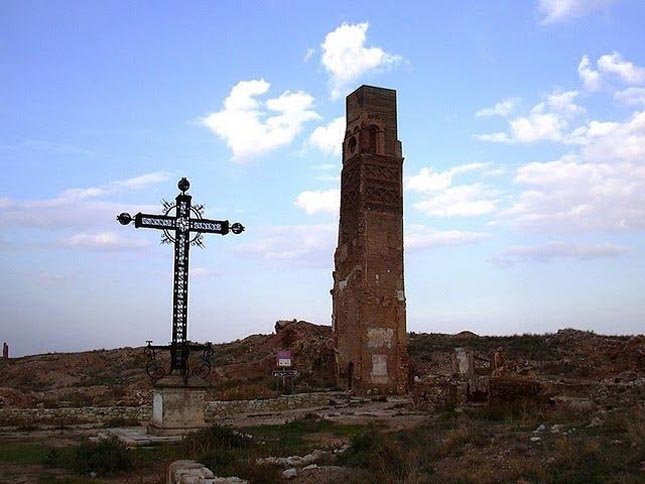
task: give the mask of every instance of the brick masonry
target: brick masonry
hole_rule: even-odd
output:
[[[333,326],[339,388],[355,390],[358,394],[404,394],[407,388],[406,320],[403,263],[403,249],[402,152],[397,133],[396,90],[362,86],[347,97],[346,104],[347,127],[343,147],[343,166],[341,174],[341,201],[338,244],[335,254],[334,286],[331,292],[333,300]]]

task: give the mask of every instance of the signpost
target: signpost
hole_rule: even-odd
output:
[[[292,368],[292,354],[290,350],[278,350],[276,357],[276,365],[278,369],[273,371],[272,374],[276,380],[276,390],[279,390],[281,385],[283,392],[293,393],[293,387],[294,377],[298,375],[298,371]]]
[[[162,229],[162,243],[174,244],[172,340],[170,344],[165,346],[151,345],[152,341],[147,341],[146,353],[148,357],[146,372],[155,382],[167,375],[180,375],[186,384],[191,373],[189,367],[189,356],[191,351],[202,351],[200,365],[194,369],[191,374],[205,378],[210,372],[210,357],[213,352],[211,343],[201,344],[192,343],[187,339],[188,307],[189,260],[189,251],[191,244],[203,248],[203,233],[225,235],[229,233],[240,234],[246,229],[239,223],[230,224],[228,220],[211,220],[202,218],[203,205],[191,205],[192,197],[186,193],[190,187],[189,181],[182,177],[177,186],[181,192],[175,199],[175,203],[163,202],[164,214],[160,215],[138,213],[133,217],[127,213],[122,213],[116,218],[123,226],[134,222],[135,228]],[[170,370],[166,370],[156,359],[156,350],[170,350]]]
[[[277,355],[277,366],[280,367],[291,367],[292,363],[292,358],[291,351],[289,350],[278,350]]]

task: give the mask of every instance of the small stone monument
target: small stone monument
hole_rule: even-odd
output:
[[[490,354],[490,369],[492,373],[501,368],[505,365],[505,357],[503,348],[498,348]]]
[[[230,232],[241,234],[245,228],[239,223],[229,224],[229,221],[211,220],[202,218],[203,206],[191,204],[192,197],[186,194],[191,185],[186,178],[182,178],[177,185],[181,193],[177,196],[174,203],[164,202],[164,215],[136,214],[134,218],[129,213],[122,213],[116,218],[123,226],[134,222],[136,228],[147,228],[163,230],[162,243],[174,243],[172,344],[163,346],[152,345],[152,341],[148,341],[145,350],[147,358],[146,371],[153,381],[153,415],[148,427],[149,434],[164,436],[180,435],[205,426],[204,412],[207,383],[204,378],[210,373],[210,358],[213,353],[211,343],[201,344],[190,342],[187,338],[189,263],[189,249],[192,244],[203,248],[203,233],[226,235]],[[155,357],[158,350],[170,350],[170,370],[165,369]],[[197,365],[191,369],[190,352],[200,352]]]
[[[3,349],[2,358],[4,359],[8,359],[9,357],[9,347],[7,343],[5,342],[3,342]]]
[[[461,347],[455,348],[452,361],[453,367],[453,374],[466,377],[473,377],[475,373],[474,357],[472,351],[466,349]]]

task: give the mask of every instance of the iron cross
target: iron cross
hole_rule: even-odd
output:
[[[189,249],[192,244],[203,248],[203,234],[208,233],[224,235],[229,233],[240,234],[246,229],[239,223],[229,224],[229,220],[211,220],[202,218],[203,205],[191,205],[192,197],[186,193],[190,187],[189,181],[182,177],[177,186],[181,192],[175,199],[175,204],[163,201],[164,215],[153,215],[139,212],[133,217],[127,213],[121,213],[116,219],[123,225],[127,225],[134,221],[135,228],[146,228],[163,230],[162,243],[174,243],[174,249],[172,341],[170,346],[152,346],[150,340],[146,349],[148,360],[146,367],[148,373],[155,381],[169,373],[156,362],[155,349],[170,349],[171,357],[170,373],[177,372],[187,380],[189,373],[189,354],[191,350],[203,350],[202,365],[193,372],[205,377],[210,371],[209,357],[213,353],[210,343],[203,345],[191,343],[187,338],[189,263]],[[174,216],[170,214],[174,210]]]

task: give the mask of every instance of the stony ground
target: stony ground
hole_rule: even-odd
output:
[[[410,399],[393,399],[384,402],[365,399],[352,399],[342,404],[314,410],[239,417],[227,421],[228,425],[262,443],[260,447],[232,451],[234,455],[244,461],[270,457],[304,456],[317,450],[326,451],[328,457],[316,462],[317,467],[304,470],[305,465],[286,465],[252,482],[280,482],[279,475],[285,469],[294,467],[298,473],[292,482],[301,483],[425,482],[448,483],[523,483],[533,482],[586,483],[591,482],[640,483],[645,475],[645,408],[641,405],[609,409],[595,406],[582,409],[568,404],[556,407],[526,402],[494,406],[482,404],[430,413],[416,411]],[[185,448],[164,446],[154,449],[137,450],[137,467],[133,472],[112,478],[93,479],[38,463],[51,449],[70,448],[89,435],[97,434],[98,429],[63,428],[0,433],[0,483],[78,483],[83,482],[136,483],[162,483],[165,470],[171,461],[184,456]],[[226,464],[219,469],[238,469],[253,473],[257,470]],[[353,445],[343,454],[335,454],[349,444]],[[212,458],[207,450],[201,457],[207,461]],[[218,456],[228,452],[219,450]]]
[[[463,347],[474,352],[478,370],[485,372],[491,352],[501,347],[508,362],[507,369],[509,373],[540,378],[555,382],[582,384],[592,384],[606,379],[631,378],[631,374],[642,375],[645,370],[645,336],[605,336],[571,329],[543,335],[519,335],[504,337],[487,337],[465,332],[454,335],[409,333],[410,378],[450,378],[452,371],[451,360],[455,347]],[[142,370],[146,361],[142,348],[122,348],[111,350],[99,350],[77,353],[55,353],[0,360],[0,406],[53,408],[61,406],[108,405],[138,405],[151,402],[151,383]],[[296,385],[298,391],[330,389],[335,384],[331,327],[298,321],[283,325],[276,333],[265,335],[254,335],[230,343],[215,345],[213,368],[209,381],[212,386],[209,398],[228,400],[269,397],[277,395],[271,372],[274,368],[277,349],[292,349],[296,369],[300,372]]]
[[[318,449],[333,452],[311,469],[297,468],[296,483],[372,482],[509,483],[545,482],[572,483],[604,482],[637,483],[645,478],[645,336],[617,337],[565,329],[554,334],[499,337],[482,337],[466,332],[455,335],[409,334],[410,376],[411,385],[409,398],[384,401],[352,398],[321,409],[233,416],[220,423],[254,436],[254,444],[250,448],[217,451],[231,461],[213,461],[212,455],[198,445],[136,450],[134,471],[111,478],[91,478],[61,468],[61,455],[76,449],[84,438],[101,430],[64,421],[48,426],[0,421],[0,483],[162,483],[165,469],[172,459],[201,456],[223,471],[247,472],[254,482],[270,482],[285,469],[259,470],[253,465],[240,467],[239,462],[255,462],[255,458],[301,456]],[[90,405],[149,405],[151,386],[141,370],[145,361],[141,347],[80,353],[37,355],[0,362],[0,406],[49,408]],[[210,399],[269,397],[276,394],[270,375],[278,348],[292,348],[301,375],[296,389],[313,390],[329,388],[333,383],[333,358],[330,328],[294,321],[270,335],[257,335],[216,347]],[[444,391],[467,385],[453,376],[452,359],[456,346],[474,352],[475,379],[490,375],[490,353],[501,348],[506,364],[494,373],[504,381],[536,383],[541,393],[493,401],[463,401]],[[342,457],[332,453],[351,443],[350,451]],[[1,426],[14,423],[13,431]]]

